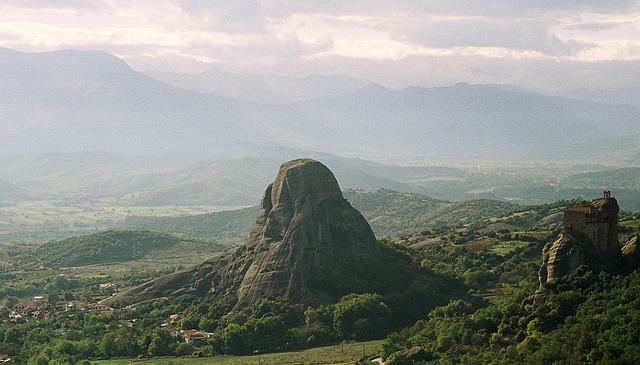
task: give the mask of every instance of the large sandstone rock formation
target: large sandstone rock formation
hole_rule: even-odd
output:
[[[545,245],[542,252],[543,262],[539,271],[539,280],[541,288],[550,283],[554,282],[558,279],[573,272],[580,266],[587,264],[588,260],[586,258],[587,254],[594,249],[588,242],[578,239],[568,232],[562,232],[554,241]]]
[[[564,276],[572,273],[579,267],[585,265],[600,265],[622,258],[621,246],[618,240],[618,233],[617,224],[619,207],[615,198],[611,197],[611,193],[607,190],[602,198],[595,199],[590,202],[583,202],[572,208],[564,210],[563,229],[555,240],[545,245],[542,252],[543,260],[539,273],[539,282],[538,297],[543,299],[551,284]]]
[[[331,277],[331,269],[380,261],[380,248],[369,225],[361,214],[344,199],[336,179],[328,168],[319,162],[309,159],[299,159],[283,163],[274,182],[267,187],[261,202],[261,209],[247,244],[231,252],[212,258],[197,266],[152,281],[122,293],[109,300],[133,303],[164,296],[192,293],[211,299],[228,294],[237,296],[236,308],[246,306],[265,296],[300,304],[313,305],[320,304],[321,298],[326,295],[326,279]],[[355,283],[368,279],[355,277],[342,278]]]

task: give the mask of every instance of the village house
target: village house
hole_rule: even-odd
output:
[[[33,301],[29,302],[21,302],[14,304],[13,311],[22,315],[27,315],[35,311],[40,311],[45,309],[48,303],[44,302],[38,302]]]
[[[23,317],[21,314],[17,313],[12,313],[10,314],[9,315],[9,322],[16,323],[22,322],[23,318]]]
[[[207,334],[201,331],[193,330],[186,330],[188,331],[184,331],[183,337],[185,342],[188,343],[196,345],[200,345],[204,340],[207,336]]]
[[[113,308],[110,307],[106,305],[98,303],[89,303],[88,305],[87,303],[84,309],[84,310],[89,311],[101,311],[99,312],[106,311],[113,311]]]
[[[84,310],[85,306],[86,306],[86,302],[76,301],[71,301],[65,306],[65,310],[67,311],[76,310]]]
[[[171,337],[177,340],[181,340],[183,339],[181,331],[177,329],[173,328],[174,329],[168,329],[168,331]]]
[[[188,330],[182,330],[172,329],[168,331],[172,337],[178,341],[182,341],[196,345],[198,345],[202,343],[206,337],[208,337],[210,334],[200,331],[194,329]]]

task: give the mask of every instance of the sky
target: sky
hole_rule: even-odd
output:
[[[578,88],[605,89],[640,86],[640,1],[609,0],[605,1],[585,0],[448,0],[436,1],[404,0],[287,0],[277,1],[263,0],[0,0],[0,47],[26,52],[45,52],[68,48],[108,52],[124,60],[135,70],[184,73],[199,73],[213,68],[240,73],[270,73],[300,77],[312,74],[344,74],[373,81],[392,88],[411,86],[445,86],[460,82],[509,84],[523,87],[562,90]]]

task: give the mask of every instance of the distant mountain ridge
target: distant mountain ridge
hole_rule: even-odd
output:
[[[544,151],[557,147],[609,137],[631,134],[637,132],[638,110],[632,107],[614,106],[598,103],[507,90],[493,86],[460,83],[454,86],[429,88],[412,87],[399,91],[392,91],[379,86],[368,86],[351,95],[328,99],[320,99],[303,103],[299,110],[311,110],[313,114],[322,115],[329,130],[347,129],[330,135],[333,139],[356,134],[378,146],[409,155],[413,150],[418,154],[437,156],[457,156],[461,150],[467,158],[508,157],[526,157],[533,151]],[[354,126],[359,126],[358,130],[348,131]]]
[[[357,79],[344,75],[310,75],[303,78],[289,77],[266,74],[237,74],[214,69],[196,74],[182,74],[150,72],[145,74],[174,86],[197,92],[268,104],[281,104],[301,101],[309,99],[338,96],[354,92],[370,83],[369,81]]]
[[[0,69],[9,71],[12,76],[10,82],[0,85],[0,110],[4,115],[0,130],[1,145],[0,154],[14,154],[40,152],[96,150],[110,152],[138,153],[163,151],[185,145],[188,140],[195,142],[204,129],[215,130],[227,138],[230,132],[239,135],[233,124],[210,120],[210,115],[219,114],[230,108],[241,109],[231,100],[210,97],[171,86],[132,70],[120,59],[102,52],[68,50],[45,53],[28,54],[0,48]]]
[[[567,161],[588,161],[609,164],[626,164],[635,165],[640,163],[640,133],[618,137],[611,136],[593,141],[583,142],[567,145],[559,146],[539,153],[539,159],[548,159],[554,157]]]
[[[639,109],[628,106],[613,106],[601,103],[528,93],[497,86],[460,84],[449,87],[411,87],[397,92],[372,83],[352,93],[279,105],[257,103],[190,91],[172,86],[132,70],[118,58],[101,52],[69,50],[36,54],[0,49],[0,69],[11,74],[9,81],[0,85],[0,155],[60,151],[101,151],[124,154],[158,154],[176,150],[205,155],[231,153],[240,149],[253,156],[262,153],[252,150],[256,145],[319,151],[336,155],[367,158],[410,158],[416,160],[505,159],[537,157],[534,153],[577,143],[583,143],[607,137],[618,137],[640,133]]]
[[[588,100],[602,102],[613,105],[627,105],[636,107],[640,107],[640,87],[636,87],[634,88],[629,88],[614,90],[603,90],[579,89],[564,91],[541,91],[541,93],[546,93],[550,95],[560,96],[582,100]]]

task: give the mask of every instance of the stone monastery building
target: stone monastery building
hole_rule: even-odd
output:
[[[575,207],[569,208],[564,211],[564,232],[572,235],[576,237],[581,236],[592,243],[598,254],[604,254],[620,252],[620,244],[618,238],[618,219],[619,207],[616,199],[611,196],[610,190],[604,190],[603,197],[579,205]]]

